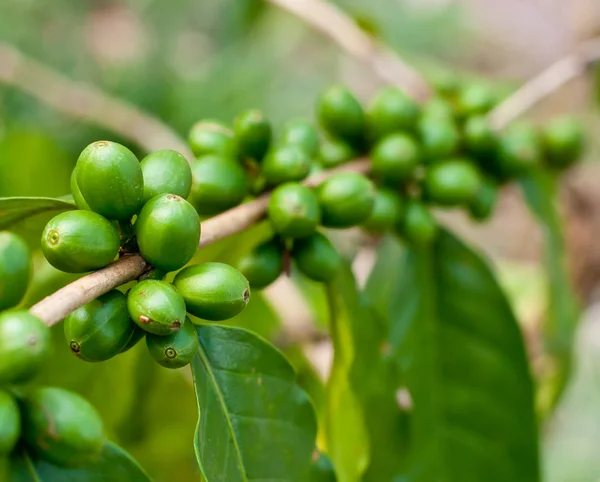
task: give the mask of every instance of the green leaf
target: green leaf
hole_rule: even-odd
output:
[[[533,397],[533,387],[521,333],[510,306],[487,264],[477,255],[448,232],[443,231],[430,249],[409,250],[403,270],[406,279],[396,298],[396,317],[392,321],[393,331],[391,335],[393,351],[405,373],[413,407],[411,415],[411,459],[410,482],[494,482],[519,481],[534,482],[539,480],[537,431]]]
[[[35,197],[2,197],[0,200],[0,229],[5,229],[18,222],[35,215],[42,213],[53,211],[63,211],[76,209],[75,203],[63,198]]]
[[[211,324],[196,326],[201,348],[192,363],[192,368],[199,412],[199,419],[194,443],[201,472],[207,482],[248,482],[252,481],[305,482],[310,466],[317,430],[314,409],[306,393],[297,386],[293,368],[278,350],[256,335],[243,329]]]
[[[104,446],[100,459],[94,463],[80,468],[69,468],[59,467],[45,461],[32,458],[29,454],[22,450],[16,453],[11,460],[9,481],[14,482],[146,482],[151,480],[143,470],[131,456],[115,444],[107,442]]]

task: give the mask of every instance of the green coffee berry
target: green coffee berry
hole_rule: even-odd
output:
[[[460,117],[464,118],[475,115],[481,115],[486,113],[494,106],[496,99],[491,89],[484,85],[480,84],[469,84],[463,87],[458,95],[456,102],[456,109]]]
[[[91,210],[89,206],[83,197],[77,183],[77,177],[76,168],[74,168],[71,174],[70,181],[70,187],[73,198],[77,207],[82,210]]]
[[[126,344],[121,350],[120,353],[125,353],[138,344],[141,340],[146,335],[146,331],[139,327],[140,326],[135,325],[135,329],[132,333],[130,338]]]
[[[49,353],[51,342],[49,328],[36,317],[25,310],[12,310],[0,314],[0,354],[0,385],[26,382],[36,375],[43,366]]]
[[[143,204],[158,194],[174,194],[183,198],[187,198],[190,192],[192,180],[190,165],[183,155],[173,150],[167,149],[152,152],[140,162],[143,175],[144,186],[143,195]]]
[[[426,172],[424,182],[424,187],[428,200],[438,204],[449,206],[458,205],[468,203],[475,198],[480,187],[481,183],[481,176],[475,166],[467,160],[463,159],[452,159],[430,166]]]
[[[360,146],[364,140],[365,117],[362,106],[350,91],[345,86],[334,86],[322,93],[318,100],[317,107],[317,116],[320,123],[325,130],[334,137],[342,139],[353,146]]]
[[[234,160],[225,157],[210,155],[201,158],[192,165],[192,172],[193,178],[189,201],[200,215],[211,215],[218,214],[240,204],[249,193],[249,183],[244,169]]]
[[[338,272],[342,263],[341,257],[329,239],[318,231],[309,236],[295,241],[294,244],[292,254],[298,268],[303,274],[314,281],[323,282],[328,282],[332,280]]]
[[[0,231],[0,311],[13,307],[19,304],[27,289],[32,273],[33,269],[30,249],[21,237],[13,233],[6,231]]]
[[[83,198],[91,210],[109,219],[124,220],[129,219],[138,212],[142,204],[144,187],[142,171],[138,159],[129,149],[117,143],[108,141],[98,141],[87,146],[79,156],[76,167],[76,183]]]
[[[125,295],[117,290],[113,290],[79,308],[65,318],[64,323],[64,329],[65,337],[70,349],[78,358],[90,362],[98,362],[107,360],[119,354],[129,342],[137,326],[131,321],[127,307],[127,300]]]
[[[189,144],[194,154],[198,157],[205,156],[211,154],[227,157],[234,157],[236,154],[236,149],[232,131],[222,123],[212,120],[201,120],[194,125],[191,129],[188,138]]]
[[[219,321],[232,318],[241,312],[246,306],[250,297],[249,283],[243,275],[236,269],[226,264],[214,262],[208,262],[187,267],[180,271],[174,279],[174,285],[184,299],[188,312],[195,316],[206,320]]]
[[[489,218],[492,213],[497,201],[498,193],[498,186],[491,180],[484,178],[476,195],[469,204],[469,212],[472,218],[479,221]]]
[[[420,113],[419,105],[398,88],[390,86],[382,89],[378,92],[372,101],[367,111],[367,130],[369,135],[369,139],[374,142],[388,135],[402,131],[409,131],[413,130]]]
[[[284,237],[289,238],[296,238],[306,236],[312,233],[321,222],[321,209],[316,195],[313,190],[299,183],[287,183],[279,186],[274,190],[269,200],[267,211],[269,220],[275,232]]]
[[[400,233],[409,243],[415,247],[424,247],[430,245],[436,238],[438,231],[437,221],[426,206],[417,201],[411,201],[407,206],[403,219],[399,227]]]
[[[542,156],[542,150],[539,136],[534,126],[528,123],[523,122],[509,126],[500,137],[498,154],[497,159],[498,169],[502,175],[510,177],[517,177],[525,174],[541,164]]]
[[[334,467],[331,461],[327,455],[320,453],[318,459],[312,462],[309,477],[310,482],[337,482],[337,479]]]
[[[449,101],[441,97],[434,97],[423,105],[421,113],[421,121],[434,119],[441,120],[454,120],[454,111],[452,106]]]
[[[41,243],[42,250],[48,262],[61,271],[72,273],[81,273],[101,268],[113,261],[118,253],[120,245],[119,233],[114,225],[102,216],[94,212],[81,210],[61,213],[49,221],[42,234]]]
[[[494,154],[497,148],[497,137],[489,122],[485,116],[474,116],[466,119],[463,128],[463,140],[466,151],[478,159],[489,160]]]
[[[278,279],[283,271],[283,250],[281,245],[277,240],[272,240],[257,247],[252,251],[240,259],[236,267],[248,281],[251,289],[263,289]]]
[[[250,158],[258,161],[262,160],[270,146],[272,135],[272,130],[271,125],[264,116],[261,111],[254,109],[243,112],[237,116],[234,122],[234,137],[237,148],[238,156],[243,159]]]
[[[583,151],[585,138],[584,132],[582,126],[577,120],[570,118],[558,118],[550,121],[542,130],[542,140],[546,162],[552,167],[560,169],[566,168],[578,160],[581,156]]]
[[[199,345],[198,335],[194,325],[190,319],[186,317],[186,319],[182,326],[176,333],[166,336],[160,336],[148,334],[146,337],[146,343],[150,354],[161,366],[173,369],[180,368],[190,363],[195,355],[198,351]]]
[[[281,143],[285,145],[294,145],[303,149],[307,156],[311,159],[315,158],[319,151],[319,136],[317,130],[310,122],[300,119],[295,119],[290,121],[285,126],[281,138]]]
[[[174,286],[165,281],[145,280],[132,287],[127,296],[127,305],[130,317],[139,327],[149,333],[162,336],[169,335],[179,330],[185,319],[186,313],[186,307],[183,297]]]
[[[384,137],[376,144],[371,152],[372,171],[375,176],[393,183],[399,183],[410,179],[421,160],[421,155],[419,146],[415,140],[410,136],[402,133],[396,133]]]
[[[319,161],[322,166],[327,169],[333,168],[343,164],[357,157],[356,151],[348,144],[344,141],[339,139],[326,139],[321,142],[319,153]]]
[[[319,186],[316,191],[322,213],[322,224],[327,227],[342,228],[354,226],[362,223],[370,216],[375,200],[375,188],[372,182],[364,176],[354,172],[345,172],[333,175]]]
[[[167,271],[173,271],[182,267],[190,261],[196,252],[200,237],[200,221],[197,213],[193,206],[184,199],[176,195],[170,194],[161,194],[148,201],[141,210],[134,226],[140,253],[146,260],[160,270]]]
[[[274,186],[285,182],[300,181],[307,177],[310,171],[311,165],[311,160],[307,154],[301,147],[293,145],[285,145],[273,148],[264,159],[262,164],[261,173],[268,185]]]
[[[362,225],[363,229],[372,234],[382,234],[391,229],[399,223],[404,211],[404,203],[397,192],[390,189],[380,187],[377,191],[373,208],[369,217]]]
[[[460,135],[454,120],[448,117],[422,118],[418,125],[418,128],[424,156],[427,160],[431,161],[449,157],[456,153],[459,147],[460,141]]]
[[[60,466],[71,467],[89,464],[99,458],[104,442],[104,428],[99,415],[95,409],[87,400],[75,393],[57,387],[37,388],[22,400],[21,406],[23,429],[22,438],[28,449],[38,457]]]
[[[0,458],[7,456],[13,451],[21,435],[21,418],[19,408],[17,403],[13,396],[8,392],[4,390],[0,390]]]

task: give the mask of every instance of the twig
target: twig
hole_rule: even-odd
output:
[[[322,0],[266,0],[271,3],[293,14],[323,33],[328,36],[351,55],[363,62],[383,80],[402,89],[408,95],[421,102],[427,100],[431,95],[431,90],[427,82],[421,77],[419,73],[402,60],[390,49],[370,36],[358,27],[355,22],[333,4]]]

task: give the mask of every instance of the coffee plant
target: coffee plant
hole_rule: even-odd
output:
[[[538,432],[533,383],[521,333],[512,309],[486,260],[439,222],[439,210],[460,210],[479,223],[492,217],[500,188],[510,183],[520,184],[533,211],[548,228],[548,246],[562,241],[553,203],[555,184],[560,174],[580,158],[585,141],[580,125],[572,119],[555,119],[543,127],[520,121],[499,132],[486,116],[499,100],[495,92],[484,85],[468,83],[439,85],[435,97],[422,106],[395,87],[383,87],[365,108],[344,85],[325,90],[316,102],[316,124],[295,118],[276,130],[260,110],[243,111],[228,125],[205,118],[190,128],[188,142],[196,158],[190,161],[174,150],[158,150],[141,159],[120,143],[102,140],[84,147],[71,176],[71,198],[1,198],[0,226],[4,229],[38,212],[58,211],[41,233],[41,249],[49,264],[66,273],[89,273],[28,309],[22,302],[33,274],[32,255],[24,239],[8,230],[0,232],[0,448],[2,481],[142,481],[151,479],[129,455],[113,443],[96,409],[80,395],[57,387],[38,387],[34,378],[50,358],[50,327],[62,320],[65,349],[73,353],[72,363],[101,363],[144,344],[151,358],[166,369],[191,368],[198,407],[198,423],[193,443],[199,469],[197,478],[208,482],[265,481],[324,482],[539,481]],[[259,320],[242,324],[240,314],[262,300],[260,292],[284,275],[297,282],[309,305],[324,304],[335,358],[325,387],[295,345],[259,332]],[[549,320],[548,347],[558,369],[545,404],[538,411],[550,410],[568,374],[575,306],[568,287],[551,293],[557,319]],[[362,238],[378,245],[375,265],[365,286],[357,284],[349,267],[353,254],[342,248],[339,229],[360,229]],[[201,258],[209,243],[237,253],[227,263]],[[560,261],[550,259],[549,272],[560,279],[565,273]],[[164,409],[177,410],[178,402],[174,397]],[[218,230],[236,235],[233,245]]]

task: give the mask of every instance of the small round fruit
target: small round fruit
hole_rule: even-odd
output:
[[[81,273],[101,268],[112,262],[118,253],[120,246],[119,234],[115,226],[104,217],[94,212],[80,210],[61,213],[50,220],[43,231],[41,241],[41,248],[47,260],[56,268],[62,271],[72,273]]]
[[[196,252],[200,237],[200,222],[198,214],[192,205],[179,196],[171,194],[163,194],[156,196],[146,203],[140,212],[134,226],[140,253],[146,260],[160,270],[167,271],[173,271],[182,267],[190,261]]]
[[[375,146],[371,152],[372,171],[374,175],[392,183],[399,183],[407,180],[411,177],[421,160],[420,150],[418,144],[411,136],[401,133],[395,133],[382,138]]]
[[[236,118],[234,122],[234,138],[236,143],[238,156],[243,159],[250,158],[259,161],[261,161],[269,148],[272,136],[272,130],[271,125],[264,116],[261,111],[254,109],[240,113]]]
[[[287,183],[279,186],[274,190],[270,198],[267,209],[268,217],[274,231],[283,237],[288,238],[296,238],[306,236],[314,232],[321,221],[321,209],[316,195],[313,190],[299,183]]]
[[[373,208],[370,216],[362,225],[363,229],[372,234],[382,234],[391,229],[398,224],[403,214],[404,204],[399,195],[393,190],[385,188],[381,188],[377,190]]]
[[[320,282],[328,282],[332,280],[338,272],[342,263],[341,257],[329,239],[319,232],[315,232],[311,236],[295,241],[294,244],[292,254],[297,266],[302,273],[312,280]]]
[[[231,159],[215,155],[211,155],[200,158],[192,166],[192,188],[188,199],[199,214],[204,216],[218,214],[240,204],[248,194],[249,186],[245,171],[239,163]]]
[[[126,296],[118,290],[113,290],[79,308],[65,318],[64,323],[64,331],[66,340],[71,350],[78,358],[90,362],[99,362],[107,360],[120,353],[130,340],[137,327],[131,320],[128,312]]]
[[[98,459],[105,441],[103,424],[98,413],[90,403],[78,394],[55,387],[37,388],[23,399],[21,405],[23,427],[22,432],[22,438],[29,450],[39,457],[60,466],[70,467],[88,464]]]
[[[146,343],[150,354],[161,366],[173,369],[180,368],[190,363],[195,355],[198,351],[199,345],[198,335],[194,325],[190,319],[186,317],[186,319],[182,326],[176,333],[166,336],[160,336],[148,334],[146,337]]]
[[[307,156],[311,159],[315,158],[319,151],[319,136],[317,130],[310,122],[300,119],[293,119],[285,125],[281,139],[281,143],[287,145],[294,145],[303,149]]]
[[[85,210],[91,210],[89,206],[83,197],[77,183],[77,178],[76,169],[73,169],[70,180],[70,186],[72,195],[76,205],[78,209]]]
[[[229,157],[235,156],[236,152],[235,143],[232,131],[220,122],[212,120],[203,120],[198,122],[191,128],[188,139],[189,144],[193,152],[198,158],[209,154],[214,154]]]
[[[583,151],[585,138],[584,132],[582,126],[577,120],[570,118],[558,118],[550,121],[542,130],[542,139],[546,161],[550,166],[560,169],[566,168],[578,160],[581,156]]]
[[[324,168],[329,169],[343,164],[357,157],[356,151],[348,144],[342,140],[338,139],[326,139],[321,143],[319,151],[319,159],[320,163]]]
[[[365,117],[362,106],[350,91],[343,86],[334,86],[323,92],[318,100],[317,107],[317,114],[319,122],[326,131],[333,136],[344,140],[354,146],[360,145],[364,137]]]
[[[489,122],[485,116],[473,116],[466,120],[463,127],[463,140],[465,149],[472,155],[479,159],[486,159],[493,155],[497,148],[497,137]]]
[[[418,126],[423,153],[425,158],[430,161],[445,158],[454,155],[459,148],[460,140],[460,135],[455,122],[453,119],[444,117],[434,118],[429,117],[423,119],[419,122]]]
[[[494,182],[488,179],[484,179],[475,197],[469,204],[469,212],[472,218],[479,221],[489,218],[495,207],[498,195],[498,187]]]
[[[456,109],[459,115],[463,118],[475,115],[481,115],[487,113],[494,105],[496,100],[494,94],[487,86],[480,84],[468,84],[460,91],[456,101]]]
[[[497,158],[498,168],[503,175],[510,177],[518,177],[528,172],[541,164],[542,156],[542,150],[539,136],[533,125],[525,122],[511,125],[500,137],[498,154]]]
[[[421,116],[421,121],[428,119],[433,119],[454,120],[454,111],[452,106],[449,101],[441,97],[435,97],[430,100],[422,107]]]
[[[266,287],[278,279],[283,270],[283,252],[281,244],[274,240],[259,246],[238,261],[237,268],[248,281],[251,289],[261,289]]]
[[[337,479],[334,467],[331,461],[327,455],[320,453],[318,459],[312,462],[310,470],[309,478],[310,482],[337,482]]]
[[[316,191],[322,213],[322,224],[327,227],[338,228],[344,228],[354,226],[362,223],[370,216],[375,200],[375,188],[372,182],[364,176],[353,172],[337,173],[320,184]]]
[[[36,317],[25,310],[12,310],[0,314],[0,362],[0,385],[26,382],[36,375],[43,366],[50,349],[50,329]]]
[[[416,247],[422,247],[430,245],[436,238],[438,231],[437,221],[426,206],[419,202],[413,200],[407,207],[400,228],[401,235],[410,243]]]
[[[417,103],[396,87],[389,86],[383,88],[376,94],[367,111],[367,128],[370,140],[375,141],[398,131],[412,131],[420,114],[420,109]]]
[[[144,188],[142,171],[138,160],[134,154],[124,146],[114,142],[106,141],[98,141],[87,146],[79,156],[76,167],[76,183],[83,198],[91,210],[109,219],[122,220],[129,219],[141,209]]]
[[[174,279],[174,285],[181,294],[185,302],[188,312],[195,316],[206,320],[219,321],[232,318],[240,313],[246,306],[250,297],[249,281],[236,269],[224,263],[208,262],[187,267],[180,271]]]
[[[424,187],[428,200],[438,204],[449,206],[457,205],[468,203],[475,198],[480,187],[481,183],[481,176],[474,165],[467,160],[459,159],[452,159],[430,166],[426,171],[424,182]]]
[[[17,403],[13,396],[8,392],[4,390],[0,390],[0,459],[10,454],[15,447],[20,437],[21,431],[21,418],[19,408]]]
[[[127,296],[127,305],[130,317],[139,327],[149,333],[162,336],[169,335],[179,330],[185,319],[186,313],[186,308],[184,300],[174,286],[165,281],[145,280],[132,287]]]
[[[30,249],[21,237],[8,231],[0,231],[0,311],[16,306],[21,300],[26,292],[33,269]]]
[[[145,203],[156,195],[163,194],[174,194],[187,199],[190,192],[192,180],[190,165],[183,155],[173,150],[167,149],[152,152],[140,162],[143,175],[144,186],[143,195],[143,202]]]
[[[264,159],[262,165],[261,172],[267,184],[272,186],[287,182],[296,181],[300,181],[307,177],[310,171],[311,165],[311,159],[301,147],[293,145],[286,145],[276,147],[270,151]]]

